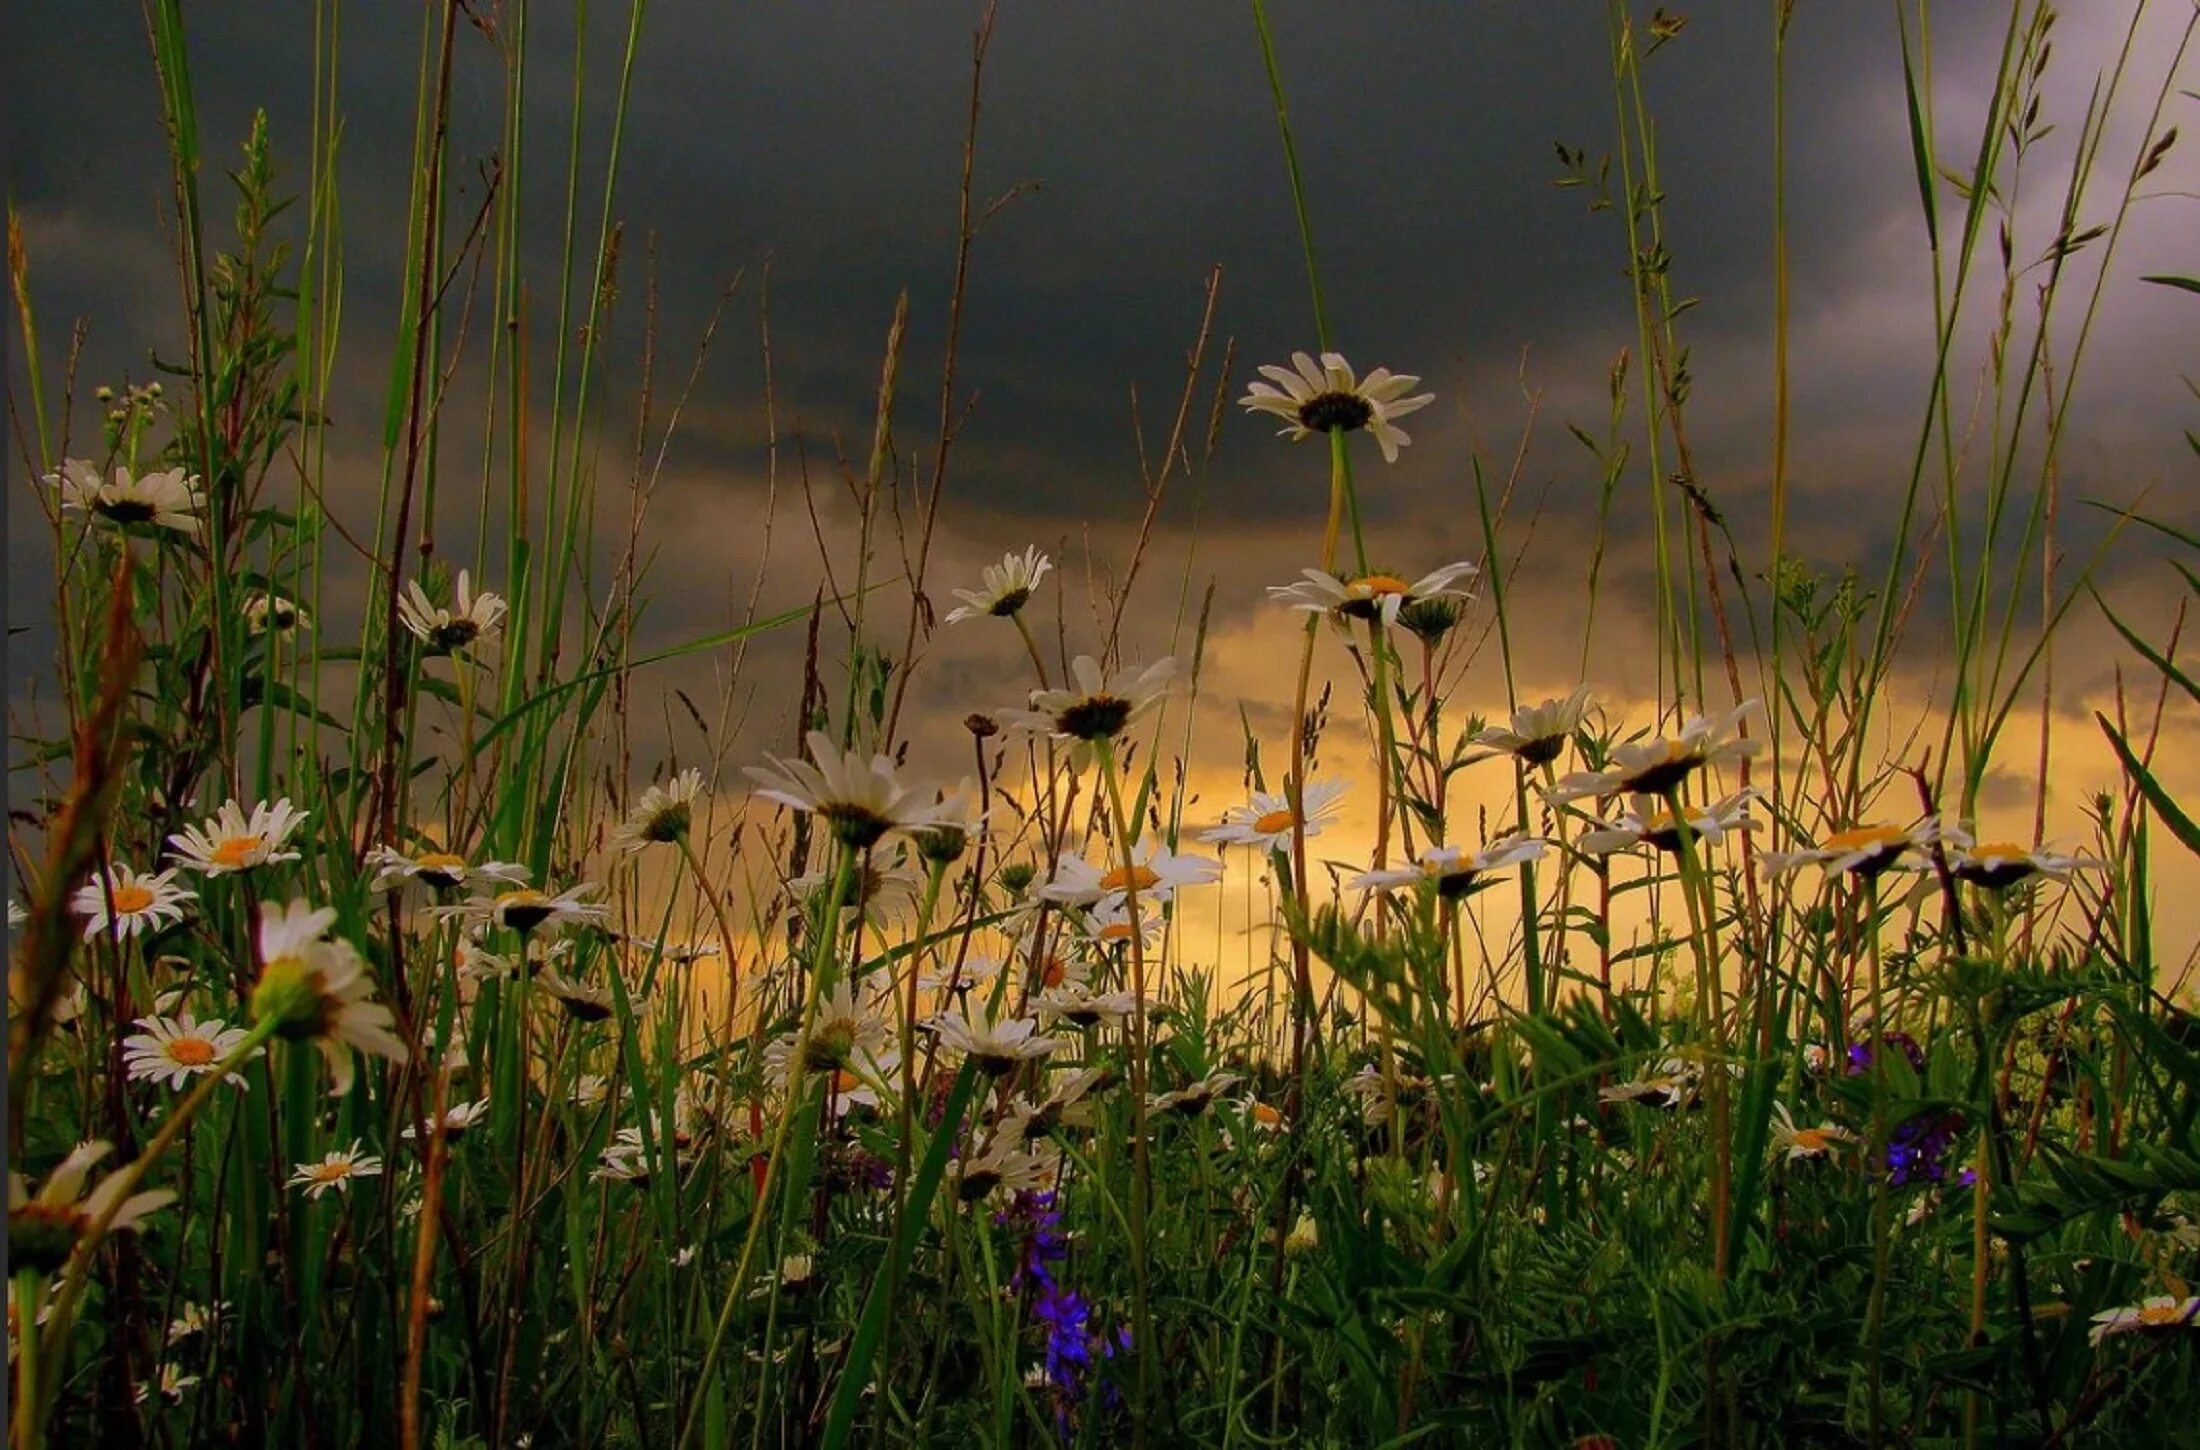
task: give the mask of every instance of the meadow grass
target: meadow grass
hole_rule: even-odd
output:
[[[1832,573],[1791,551],[1784,77],[1792,3],[1774,4],[1774,398],[1766,543],[1728,526],[1691,449],[1689,343],[1647,78],[1686,22],[1609,0],[1610,151],[1560,149],[1562,176],[1629,259],[1634,341],[1609,369],[1602,431],[1575,425],[1597,492],[1586,623],[1633,608],[1651,620],[1657,699],[1531,690],[1515,607],[1534,518],[1520,459],[1461,461],[1482,555],[1388,572],[1363,519],[1419,380],[1334,360],[1319,247],[1273,31],[1251,6],[1305,258],[1315,358],[1250,374],[1204,308],[1127,556],[1087,583],[1090,619],[1037,547],[964,581],[931,568],[965,405],[956,352],[976,239],[996,211],[973,188],[991,11],[979,25],[935,417],[911,425],[907,295],[886,324],[869,450],[844,470],[845,552],[820,539],[812,606],[760,610],[780,483],[767,293],[754,283],[771,427],[756,587],[723,630],[645,648],[654,490],[736,280],[675,393],[660,378],[656,277],[620,224],[618,177],[646,7],[622,10],[610,73],[530,44],[528,8],[424,7],[398,316],[345,318],[340,4],[316,5],[312,135],[249,134],[217,205],[180,0],[147,0],[173,172],[184,349],[159,384],[85,390],[38,320],[37,266],[10,216],[25,467],[52,529],[54,670],[15,744],[9,1085],[12,1444],[328,1444],[2101,1445],[2173,1442],[2200,1410],[2190,1278],[2200,1260],[2200,1032],[2175,998],[2189,945],[2155,940],[2153,852],[2200,853],[2200,833],[2154,765],[2200,692],[2169,639],[2115,618],[2145,689],[2098,703],[2124,784],[2087,802],[2080,843],[2047,842],[2055,636],[2095,583],[2057,539],[2064,431],[2130,208],[2167,152],[2179,54],[2145,91],[2130,38],[2092,93],[2066,175],[2033,168],[2054,11],[2014,2],[1976,136],[1940,132],[1929,5],[1897,5],[1936,349],[1887,557]],[[1194,547],[1168,598],[1155,521],[1205,463],[1237,394],[1301,441],[1276,462],[1328,480],[1325,523],[1271,607],[1302,608],[1286,730],[1206,739],[1211,607]],[[327,421],[350,325],[390,329],[371,536],[346,531]],[[921,645],[938,630],[996,631],[1030,676],[958,722],[903,710]],[[449,174],[453,73],[501,66],[504,119],[492,184],[463,193]],[[777,748],[735,751],[756,688],[747,646],[799,638],[800,680],[771,682]],[[609,343],[638,270],[645,303],[632,424],[606,417]],[[2027,829],[1986,837],[1984,783],[2012,755],[2039,766]],[[1191,802],[1193,762],[1239,748],[1246,798],[1216,819]],[[1649,597],[1602,602],[1610,541],[1644,526]],[[566,136],[530,130],[529,89],[569,86]],[[2050,236],[2028,236],[2017,204],[2042,186],[2060,199]],[[2200,538],[2121,512],[2175,552],[2192,588]],[[717,669],[716,701],[660,683],[683,662]],[[529,275],[524,238],[560,237],[554,280]],[[910,758],[969,761],[961,780],[917,780]]]

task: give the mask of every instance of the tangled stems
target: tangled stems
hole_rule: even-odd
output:
[[[1129,1242],[1133,1281],[1134,1350],[1137,1368],[1137,1396],[1134,1419],[1136,1442],[1144,1444],[1153,1340],[1150,1332],[1147,1243],[1145,1221],[1150,1182],[1147,1135],[1147,983],[1131,824],[1124,810],[1112,739],[1102,737],[1094,741],[1098,768],[1105,783],[1117,846],[1125,874],[1125,913],[1131,927],[1129,939],[1133,994],[1131,1073],[1133,1184],[1129,1200],[1130,1237]],[[1303,812],[1299,812],[1293,835],[1303,852]]]
[[[1863,877],[1865,929],[1868,958],[1874,1100],[1869,1169],[1872,1175],[1873,1272],[1865,1329],[1865,1344],[1870,1445],[1884,1444],[1884,1329],[1890,1244],[1890,1166],[1888,1162],[1887,1063],[1877,875],[1867,874]]]
[[[119,1187],[108,1191],[106,1206],[81,1233],[63,1277],[42,1343],[34,1351],[31,1341],[38,1339],[35,1303],[24,1309],[14,1439],[17,1450],[35,1450],[44,1443],[46,1398],[52,1387],[97,1250],[115,1219],[149,1170],[231,1074],[276,1034],[282,1019],[273,1014],[256,1023],[234,1048],[201,1077],[197,1085],[168,1116],[157,1133],[138,1156],[114,1171],[123,1181]]]
[[[1711,1057],[1705,1074],[1713,1151],[1712,1188],[1714,1275],[1722,1283],[1729,1273],[1729,1204],[1731,1188],[1730,1087],[1727,1071],[1727,1026],[1717,964],[1716,904],[1710,877],[1695,847],[1698,832],[1689,824],[1677,784],[1664,793],[1665,805],[1673,821],[1684,896],[1690,921],[1690,944],[1696,970],[1699,1026]]]
[[[738,1261],[714,1325],[707,1351],[696,1378],[694,1397],[677,1444],[683,1450],[693,1443],[709,1399],[709,1388],[723,1352],[733,1313],[743,1296],[760,1231],[776,1188],[792,1122],[798,1117],[811,1117],[798,1109],[819,1003],[836,962],[840,906],[855,864],[856,849],[843,842],[837,846],[832,890],[820,899],[808,987],[796,1040],[790,1059],[782,1107]]]

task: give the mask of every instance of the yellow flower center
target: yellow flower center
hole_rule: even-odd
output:
[[[307,1176],[317,1183],[332,1184],[347,1180],[352,1174],[352,1165],[348,1160],[336,1159],[313,1165],[307,1170]]]
[[[131,915],[144,911],[153,905],[156,899],[155,893],[144,885],[133,882],[111,886],[110,895],[115,913],[122,915]]]
[[[1391,595],[1407,595],[1411,593],[1411,583],[1395,575],[1384,573],[1374,573],[1351,580],[1349,586],[1352,591],[1370,596]]]
[[[1297,820],[1296,812],[1287,808],[1267,812],[1257,817],[1252,824],[1252,828],[1257,834],[1276,834],[1291,829]]]
[[[1059,956],[1049,956],[1045,961],[1040,975],[1042,986],[1049,988],[1059,986],[1067,979],[1067,966]]]
[[[2030,852],[2024,847],[2011,843],[1988,843],[1976,847],[1969,854],[1976,860],[2015,864],[2029,859]]]
[[[1855,827],[1832,834],[1824,841],[1821,850],[1844,853],[1895,847],[1905,843],[1905,833],[1897,827],[1881,825]]]
[[[225,838],[216,845],[209,857],[212,864],[232,868],[240,868],[253,864],[255,859],[265,848],[266,842],[263,836],[254,833],[241,836]]]
[[[2143,1305],[2136,1315],[2138,1323],[2152,1327],[2175,1325],[2184,1322],[2187,1316],[2187,1306],[2174,1301],[2169,1303]]]
[[[1794,1135],[1793,1142],[1794,1146],[1807,1152],[1824,1152],[1830,1148],[1830,1136],[1827,1130],[1822,1127],[1799,1129]]]
[[[1097,939],[1104,942],[1128,940],[1132,933],[1132,929],[1128,923],[1113,923],[1103,927],[1097,934]]]
[[[463,872],[466,866],[464,858],[454,854],[437,852],[421,855],[414,864],[423,872],[434,872],[448,874]]]
[[[1118,891],[1134,888],[1143,891],[1157,885],[1160,879],[1150,867],[1140,865],[1128,868],[1119,867],[1101,877],[1098,884],[1103,891]]]
[[[169,1041],[166,1054],[178,1065],[189,1067],[206,1067],[214,1062],[216,1054],[213,1044],[203,1037],[178,1037]]]
[[[1273,1128],[1282,1125],[1282,1116],[1281,1111],[1269,1104],[1257,1101],[1253,1106],[1251,1114],[1253,1121],[1260,1126]]]

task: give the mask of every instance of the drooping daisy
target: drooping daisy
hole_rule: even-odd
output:
[[[1004,964],[1000,958],[986,955],[970,955],[959,963],[952,960],[944,960],[920,974],[918,984],[921,990],[934,992],[949,990],[964,991],[987,986],[1000,974]]]
[[[1535,705],[1521,707],[1512,713],[1509,728],[1487,727],[1472,737],[1475,744],[1511,755],[1525,765],[1536,768],[1556,760],[1586,716],[1592,698],[1588,686],[1581,686],[1567,696],[1547,699]]]
[[[1755,755],[1764,747],[1761,741],[1735,735],[1743,720],[1761,707],[1754,698],[1721,715],[1690,717],[1675,736],[1634,742],[1615,747],[1611,764],[1606,770],[1574,773],[1562,778],[1547,795],[1554,802],[1627,793],[1663,796],[1703,768]]]
[[[172,1089],[182,1089],[189,1078],[210,1073],[248,1034],[247,1029],[228,1027],[222,1020],[197,1021],[187,1012],[176,1020],[153,1015],[135,1020],[144,1031],[124,1039],[126,1073],[130,1079],[164,1083]],[[229,1079],[242,1086],[244,1078],[232,1069]]]
[[[478,1099],[447,1106],[441,1117],[441,1130],[446,1141],[455,1141],[491,1112],[490,1098],[485,1095]],[[434,1130],[437,1121],[432,1118],[406,1127],[399,1135],[403,1141],[424,1141]]]
[[[615,997],[608,988],[580,982],[553,971],[544,973],[540,979],[541,989],[572,1018],[583,1023],[599,1022],[610,1018],[615,1010]]]
[[[1771,1150],[1775,1155],[1784,1154],[1788,1161],[1827,1157],[1837,1148],[1852,1146],[1859,1141],[1855,1133],[1829,1120],[1814,1127],[1798,1127],[1786,1105],[1777,1104],[1770,1125]]]
[[[1462,560],[1442,567],[1411,581],[1402,575],[1377,571],[1345,579],[1318,569],[1303,569],[1301,581],[1281,586],[1269,586],[1270,600],[1298,610],[1363,620],[1380,618],[1386,626],[1396,624],[1401,609],[1418,600],[1437,598],[1471,599],[1471,589],[1454,586],[1461,580],[1471,581],[1479,572],[1479,565]]]
[[[613,844],[628,853],[640,852],[652,844],[676,843],[686,837],[690,827],[694,804],[704,791],[701,770],[690,768],[681,772],[666,783],[649,787],[611,837]]]
[[[989,810],[984,806],[977,783],[967,775],[951,788],[940,788],[932,822],[910,832],[910,840],[918,858],[928,866],[943,868],[960,859],[985,832]]]
[[[1784,852],[1765,852],[1759,857],[1761,869],[1771,876],[1786,875],[1807,865],[1818,865],[1829,873],[1852,874],[1868,880],[1897,865],[1910,852],[1926,848],[1938,833],[1938,822],[1929,819],[1907,828],[1885,825],[1862,825],[1830,834],[1819,846]]]
[[[520,887],[490,896],[477,896],[468,901],[430,909],[433,914],[460,917],[522,933],[554,933],[569,926],[601,924],[608,916],[608,905],[594,899],[600,890],[593,883],[581,882],[553,895],[532,888]]]
[[[1010,618],[1018,614],[1028,601],[1043,577],[1052,567],[1050,559],[1033,545],[1020,554],[1012,552],[1004,555],[999,565],[985,567],[982,572],[983,588],[976,591],[956,589],[951,592],[965,603],[946,615],[946,623],[953,624],[968,619],[986,617]]]
[[[1095,993],[1083,984],[1064,984],[1033,996],[1029,1003],[1043,1021],[1051,1025],[1066,1022],[1078,1028],[1118,1025],[1136,1013],[1136,995],[1129,991]]]
[[[281,635],[312,626],[310,614],[297,602],[281,595],[255,591],[244,600],[242,610],[247,632],[254,635]]]
[[[804,1072],[832,1072],[848,1067],[861,1053],[875,1056],[885,1049],[892,1030],[877,1000],[868,1000],[856,984],[844,979],[819,997],[807,1044],[801,1041],[799,1029],[782,1034],[766,1046],[764,1058],[767,1072],[781,1084],[787,1083],[797,1061],[797,1047],[801,1048],[799,1063]]]
[[[1221,824],[1200,833],[1201,841],[1224,846],[1243,845],[1266,851],[1289,848],[1303,814],[1303,836],[1312,838],[1341,813],[1340,799],[1349,784],[1343,781],[1316,781],[1307,785],[1302,802],[1295,805],[1288,790],[1280,792],[1254,791],[1249,804],[1226,808]]]
[[[2073,871],[2106,869],[2106,862],[2093,858],[2066,854],[2044,847],[2028,848],[2011,843],[1974,844],[1968,833],[1951,830],[1945,834],[1955,849],[1950,852],[1950,870],[1959,880],[2000,892],[2035,877],[2066,881]]]
[[[1442,899],[1458,899],[1489,884],[1482,879],[1489,873],[1520,863],[1541,859],[1551,844],[1542,838],[1524,837],[1504,840],[1472,853],[1454,845],[1424,849],[1417,864],[1360,873],[1346,883],[1351,890],[1386,890],[1428,883]]]
[[[8,1245],[11,1269],[50,1273],[59,1270],[94,1223],[109,1211],[129,1185],[127,1174],[110,1174],[87,1194],[82,1191],[92,1169],[113,1150],[110,1142],[96,1141],[80,1144],[55,1167],[34,1197],[21,1174],[9,1173]],[[176,1193],[164,1189],[138,1193],[122,1200],[107,1228],[110,1232],[135,1230],[146,1216],[175,1199]]]
[[[1602,855],[1646,845],[1668,854],[1679,855],[1683,842],[1674,814],[1659,798],[1639,794],[1633,797],[1630,809],[1617,820],[1607,821],[1578,838],[1577,847],[1586,854]],[[1747,812],[1757,793],[1751,788],[1731,795],[1711,805],[1684,808],[1690,842],[1698,847],[1718,844],[1729,833],[1754,829],[1757,823]]]
[[[723,951],[722,943],[714,941],[697,941],[676,943],[653,937],[614,932],[616,938],[644,958],[654,958],[678,966],[686,966],[700,960],[721,955]]]
[[[134,477],[128,468],[117,463],[110,478],[102,478],[96,466],[81,460],[67,459],[58,473],[45,475],[47,484],[58,487],[63,509],[77,511],[119,526],[143,525],[170,530],[195,538],[200,534],[205,497],[198,488],[198,478],[179,469],[153,472]]]
[[[1278,434],[1297,442],[1317,432],[1371,430],[1386,461],[1395,463],[1400,448],[1411,441],[1395,421],[1435,401],[1433,393],[1407,396],[1420,379],[1418,375],[1393,374],[1381,366],[1359,380],[1341,353],[1323,352],[1319,362],[1304,352],[1293,353],[1292,366],[1264,365],[1259,370],[1270,382],[1253,382],[1239,404],[1251,411],[1270,413],[1288,424]]]
[[[2092,1317],[2091,1341],[2097,1345],[2103,1339],[2114,1335],[2137,1332],[2200,1327],[2200,1296],[2179,1297],[2168,1295],[2149,1296],[2139,1304],[2119,1307],[2103,1311]]]
[[[1241,1074],[1227,1072],[1215,1072],[1186,1084],[1182,1088],[1149,1097],[1149,1107],[1153,1112],[1192,1117],[1202,1114],[1220,1097],[1242,1080]]]
[[[866,920],[880,924],[893,922],[914,909],[926,889],[926,877],[902,867],[862,864],[847,871],[844,877],[834,869],[824,868],[790,879],[787,887],[801,910],[805,912],[838,883],[840,887],[840,906],[845,916],[860,912]]]
[[[355,1179],[380,1176],[385,1168],[381,1157],[364,1152],[360,1140],[355,1140],[349,1148],[331,1151],[318,1161],[296,1164],[287,1185],[302,1190],[308,1199],[317,1199],[331,1191],[346,1192]]]
[[[300,852],[286,849],[291,836],[310,813],[295,808],[287,797],[273,803],[257,802],[248,816],[236,800],[225,801],[212,819],[168,837],[173,857],[187,867],[210,876],[244,871],[264,864],[299,860]]]
[[[386,891],[411,881],[419,881],[442,892],[484,882],[524,885],[529,875],[525,866],[493,860],[475,864],[456,853],[433,849],[414,854],[379,845],[367,857],[366,865],[375,872],[370,888],[377,892]]]
[[[1697,1096],[1702,1076],[1701,1068],[1696,1064],[1680,1058],[1666,1058],[1655,1070],[1626,1081],[1600,1088],[1598,1092],[1599,1101],[1609,1103],[1637,1103],[1655,1107],[1672,1108],[1693,1102]]]
[[[1016,729],[1088,746],[1096,741],[1113,739],[1166,698],[1176,673],[1176,660],[1167,656],[1142,669],[1124,668],[1110,676],[1092,655],[1080,655],[1071,662],[1071,683],[1065,688],[1032,690],[1029,709],[1000,711],[1000,720]]]
[[[1020,1150],[998,1137],[983,1153],[964,1163],[957,1182],[958,1196],[965,1202],[975,1202],[995,1193],[1038,1192],[1049,1186],[1060,1173],[1060,1152],[1051,1142],[1037,1141]]]
[[[1057,861],[1051,878],[1038,889],[1043,899],[1083,906],[1124,898],[1134,891],[1142,902],[1150,900],[1157,904],[1168,901],[1179,887],[1211,883],[1222,876],[1221,864],[1211,858],[1173,853],[1150,836],[1133,844],[1128,865],[1117,860],[1107,866],[1096,866],[1077,856],[1066,856]]]
[[[409,581],[398,603],[400,621],[420,640],[430,655],[451,655],[498,636],[508,605],[502,597],[485,590],[477,595],[471,586],[470,571],[460,570],[450,607],[435,605],[417,580]]]
[[[195,892],[174,884],[179,868],[171,868],[152,875],[141,875],[125,863],[115,861],[110,872],[97,872],[72,896],[72,908],[86,919],[84,940],[93,940],[113,928],[121,937],[133,937],[144,931],[159,931],[164,925],[181,921],[186,913],[185,903],[195,899]]]
[[[1039,1035],[1036,1018],[1011,1018],[995,1021],[974,1021],[958,1009],[936,1015],[926,1024],[942,1045],[973,1060],[982,1072],[996,1077],[1008,1073],[1026,1062],[1040,1060],[1066,1044],[1060,1040]]]
[[[276,1020],[278,1034],[289,1040],[312,1040],[326,1057],[332,1076],[332,1095],[348,1092],[354,1076],[354,1048],[401,1063],[409,1056],[406,1044],[391,1031],[395,1020],[389,1008],[371,1000],[373,986],[359,952],[348,943],[325,938],[336,911],[296,900],[286,906],[263,902],[257,949],[262,965],[250,1002],[254,1021]]]
[[[897,779],[893,762],[885,755],[867,755],[858,749],[842,753],[823,732],[812,731],[805,737],[810,760],[788,760],[767,756],[768,766],[745,768],[745,773],[758,784],[757,796],[822,818],[837,840],[858,851],[869,847],[891,832],[917,829],[951,816],[932,792],[905,786]]]

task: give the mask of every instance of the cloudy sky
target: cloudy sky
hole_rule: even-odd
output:
[[[627,255],[607,366],[606,492],[628,449],[642,323],[639,254],[655,247],[661,371],[678,378],[724,285],[746,277],[705,366],[654,503],[652,639],[722,627],[756,581],[766,436],[755,285],[767,261],[782,478],[765,607],[809,598],[818,547],[793,478],[795,438],[807,449],[829,547],[849,540],[833,459],[865,454],[882,340],[898,293],[911,293],[897,440],[906,467],[929,466],[976,6],[968,4],[654,2],[640,38],[616,211]],[[1619,220],[1554,182],[1560,141],[1598,157],[1615,146],[1606,9],[1583,0],[1344,4],[1278,0],[1271,6],[1337,344],[1355,363],[1420,373],[1436,396],[1399,465],[1361,464],[1373,550],[1409,572],[1480,553],[1473,462],[1504,478],[1538,397],[1507,546],[1529,545],[1518,593],[1535,624],[1521,643],[1527,687],[1563,685],[1578,671],[1599,470],[1565,425],[1603,431],[1607,367],[1634,339]],[[1209,372],[1234,347],[1230,392],[1314,336],[1277,129],[1248,6],[1007,0],[987,63],[976,184],[981,200],[1033,181],[977,242],[959,368],[968,419],[951,471],[931,590],[937,598],[1003,549],[1035,541],[1058,552],[1081,594],[1087,565],[1120,570],[1143,506],[1131,401],[1135,389],[1150,450],[1166,430],[1211,269],[1222,277]],[[1790,36],[1788,168],[1793,309],[1793,539],[1815,564],[1883,566],[1932,367],[1931,279],[1904,114],[1899,44],[1888,7],[1801,0]],[[1708,3],[1648,67],[1677,291],[1703,299],[1684,320],[1696,382],[1689,416],[1703,485],[1729,516],[1750,573],[1762,568],[1771,437],[1771,5]],[[181,353],[157,92],[141,30],[44,5],[14,15],[12,92],[23,127],[11,177],[47,338],[88,321],[87,380],[146,377],[148,352]],[[1317,448],[1292,449],[1232,406],[1211,459],[1168,500],[1134,612],[1140,648],[1161,648],[1181,583],[1216,584],[1212,692],[1277,721],[1291,627],[1260,601],[1316,555],[1326,476]],[[2193,300],[2139,283],[2141,273],[2200,271],[2190,245],[2198,166],[2184,147],[2147,183],[2095,319],[2061,460],[2065,498],[2132,499],[2189,518]],[[381,391],[388,373],[425,5],[345,6],[339,70],[346,295],[327,494],[354,530],[370,525]],[[188,7],[207,149],[222,158],[262,106],[293,185],[304,183],[315,5],[226,3]],[[2127,7],[2086,3],[2059,22],[2042,112],[2057,128],[2034,150],[2015,201],[2020,259],[2048,243],[2089,90],[2118,61]],[[526,258],[537,335],[550,336],[574,43],[566,5],[537,5],[531,35]],[[1645,478],[1639,461],[1621,482],[1591,674],[1620,697],[1648,699]],[[1935,108],[1946,163],[1968,164],[2007,14],[1983,3],[1934,9]],[[2143,22],[2082,218],[2106,221],[2165,73],[2180,60],[2181,7],[2159,3]],[[950,720],[1020,689],[1015,641],[970,631],[931,640],[912,704]],[[454,82],[455,214],[468,215],[496,146],[504,73],[492,42],[462,22]],[[11,492],[12,695],[36,672],[47,586],[28,488]],[[585,186],[600,180],[625,15],[594,5],[581,129]],[[749,740],[784,746],[789,647],[754,656]],[[2138,609],[2158,608],[2158,561],[2127,546],[2103,574]],[[2076,652],[2062,676],[2072,717],[2113,680],[2110,651]],[[444,549],[465,557],[473,461],[445,486]],[[1959,350],[1958,405],[1977,393],[1983,323]],[[2066,364],[2085,290],[2068,282],[2055,342]],[[2081,557],[2100,525],[2074,507],[2064,528]],[[2164,121],[2194,120],[2173,86]],[[1235,759],[1229,724],[1210,748]]]

